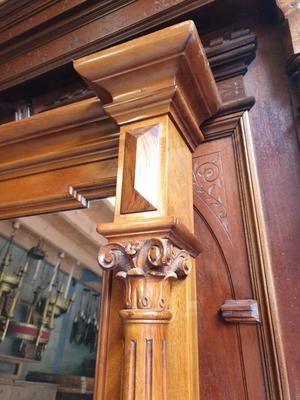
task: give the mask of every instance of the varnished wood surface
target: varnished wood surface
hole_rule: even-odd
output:
[[[1,125],[0,130],[0,147],[1,151],[0,174],[1,185],[0,202],[1,219],[19,216],[87,206],[80,199],[78,195],[84,196],[85,201],[114,194],[117,169],[117,156],[119,137],[118,129],[115,123],[107,117],[99,103],[99,99],[93,98],[54,110],[42,113],[26,119]]]
[[[96,399],[119,398],[121,393],[124,400],[147,398],[160,399],[187,399],[194,400],[199,399],[197,347],[196,325],[195,300],[195,272],[187,255],[195,242],[188,230],[193,232],[192,211],[192,200],[191,151],[203,138],[198,125],[215,112],[220,104],[220,98],[194,24],[189,21],[78,60],[73,65],[102,101],[105,112],[121,126],[120,133],[115,219],[113,224],[97,228],[109,239],[109,244],[101,247],[98,258],[100,266],[106,270],[113,270],[112,284],[104,301],[109,310],[109,322],[102,326],[108,348],[102,348],[97,361],[107,361],[102,371],[98,367],[96,380],[103,383],[104,388],[97,385]],[[148,178],[154,165],[158,170],[158,177],[150,182]],[[182,274],[186,277],[185,281],[172,285],[169,278],[183,278]],[[121,279],[125,290],[122,297],[117,279]],[[116,313],[118,309],[124,325],[120,335],[120,322]],[[116,361],[122,360],[123,368],[121,372],[117,367]],[[189,253],[196,257],[198,245]],[[177,223],[179,217],[187,229]],[[122,334],[126,343],[122,352]],[[180,366],[185,365],[184,374]]]
[[[137,321],[135,326],[124,330],[125,339],[129,347],[122,360],[122,330],[116,314],[124,302],[119,281],[113,280],[112,287],[107,300],[110,305],[110,319],[106,328],[109,333],[107,350],[100,356],[100,360],[107,359],[107,371],[111,372],[103,378],[104,371],[98,370],[98,377],[105,385],[104,389],[98,386],[96,395],[98,399],[118,398],[120,394],[121,379],[118,363],[125,362],[123,371],[128,371],[129,365],[133,374],[139,364],[134,364],[131,357],[135,347],[131,348],[130,339],[139,347],[143,344],[143,335],[153,338],[153,342],[156,346],[153,355],[153,371],[161,371],[161,365],[162,359],[157,355],[162,353],[158,351],[159,337],[164,338],[166,362],[165,372],[166,376],[166,398],[180,398],[194,399],[198,397],[198,378],[195,374],[197,370],[197,360],[194,356],[197,345],[197,340],[193,333],[195,329],[195,309],[191,307],[195,295],[194,276],[194,270],[190,275],[184,282],[172,285],[170,301],[170,307],[173,317],[167,328],[156,328],[155,313],[148,317],[148,323],[147,327]],[[167,192],[162,199],[162,206],[159,210],[160,215],[164,216],[165,210],[171,211],[171,215],[178,215],[191,230],[192,224],[191,213],[187,214],[186,199],[192,200],[190,167],[191,169],[191,155],[183,140],[172,123],[166,124],[166,117],[161,117],[161,123],[165,124],[166,134],[168,138],[170,155],[176,148],[176,153],[172,156],[168,156],[163,163],[167,168],[168,163],[175,165],[175,154],[181,161],[177,169],[165,168],[160,172],[162,179],[160,186],[169,181],[172,198]],[[98,227],[112,242],[116,241],[130,244],[137,240],[156,237],[168,237],[183,249],[187,248],[191,237],[189,233],[185,240],[182,232],[188,232],[172,218],[153,218],[157,214],[156,210],[141,213],[116,215],[114,225]],[[140,387],[146,390],[145,385],[141,383],[143,367],[136,372],[135,378],[125,372],[123,387],[124,399],[139,399]],[[155,379],[159,379],[156,385],[151,385],[153,398],[163,399],[161,392],[164,379],[162,374],[158,374]],[[184,198],[179,186],[174,182],[179,175],[183,177],[186,189]],[[147,362],[147,358],[142,357],[142,353],[137,353],[137,363]],[[177,203],[175,199],[175,192],[180,193],[180,198]],[[186,369],[184,375],[180,367],[186,364]],[[131,318],[136,315],[134,310],[129,314]],[[165,143],[161,148],[164,154],[166,150]],[[168,175],[164,179],[163,171],[168,171]],[[150,119],[149,126],[153,125],[154,121]],[[185,208],[182,207],[181,201],[185,201]],[[121,139],[120,143],[124,143],[121,130]],[[149,280],[149,290],[153,286]],[[159,119],[155,118],[155,123],[159,123]],[[124,152],[124,146],[119,150]],[[134,125],[140,126],[143,122]]]
[[[74,66],[91,88],[102,100],[104,110],[120,125],[162,114],[169,113],[189,146],[193,149],[203,138],[199,125],[219,109],[221,101],[218,91],[195,26],[192,21],[187,21],[131,41],[129,45],[125,43],[75,61]],[[121,84],[126,80],[126,86]]]
[[[238,147],[242,139],[237,128],[238,116],[223,117],[223,138],[220,133],[221,121],[207,128],[211,136],[214,127],[216,135],[215,140],[211,140],[199,146],[193,158],[195,224],[196,233],[203,245],[203,252],[197,259],[198,332],[199,336],[200,390],[202,398],[211,398],[215,400],[232,399],[237,400],[245,398],[266,400],[272,398],[269,389],[269,383],[265,376],[266,366],[264,362],[265,354],[261,352],[261,334],[256,325],[229,325],[221,318],[220,309],[226,299],[239,299],[252,298],[257,295],[254,289],[256,283],[252,282],[255,267],[248,264],[248,244],[244,230],[243,207],[240,196],[243,189],[242,197],[247,196],[246,188],[241,189],[240,177],[243,172],[242,166],[238,167],[238,163],[243,164],[243,151]],[[231,136],[230,134],[228,119],[232,121]],[[269,348],[265,348],[266,354]]]
[[[97,99],[93,98],[54,110],[35,115],[29,118],[1,125],[0,130],[0,147],[2,155],[0,169],[0,180],[6,180],[12,178],[17,178],[35,173],[82,164],[93,161],[106,160],[116,158],[118,145],[118,128],[105,114]],[[23,152],[26,145],[27,152]]]

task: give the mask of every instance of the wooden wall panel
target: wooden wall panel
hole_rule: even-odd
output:
[[[264,23],[253,28],[257,35],[259,44],[256,58],[249,68],[249,72],[246,76],[246,84],[248,91],[256,97],[256,104],[250,113],[250,121],[254,141],[258,175],[261,187],[262,197],[275,292],[273,307],[278,310],[280,328],[278,332],[277,343],[282,342],[284,354],[282,369],[287,368],[288,380],[286,387],[286,399],[295,399],[300,398],[300,381],[299,377],[300,365],[299,349],[300,337],[300,320],[299,316],[300,308],[300,254],[299,250],[300,228],[300,215],[299,211],[300,197],[300,175],[299,148],[297,143],[295,117],[292,111],[290,94],[288,89],[289,85],[282,45],[282,33],[279,26],[273,23]]]
[[[238,178],[239,171],[236,165],[235,142],[238,138],[236,131],[235,135],[208,142],[199,146],[193,160],[194,184],[195,224],[196,233],[204,247],[204,251],[197,259],[198,322],[200,357],[200,388],[202,397],[217,400],[229,399],[234,400],[246,399],[261,400],[270,398],[268,389],[264,379],[265,369],[263,357],[260,352],[260,326],[248,324],[227,324],[220,315],[220,308],[227,299],[246,299],[257,298],[251,283],[251,269],[248,260],[241,205]]]

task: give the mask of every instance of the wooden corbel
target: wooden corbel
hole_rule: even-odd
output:
[[[261,322],[258,307],[257,301],[253,299],[242,299],[238,300],[226,300],[224,304],[221,306],[220,310],[222,318],[228,323],[234,323],[234,324],[238,323],[245,324],[256,324]]]
[[[219,94],[203,49],[193,22],[189,21],[75,61],[75,68],[101,100],[105,111],[120,127],[120,136],[115,216],[114,223],[98,225],[98,231],[108,239],[108,244],[100,248],[98,262],[105,272],[103,312],[107,319],[106,324],[102,319],[101,342],[97,368],[96,400],[121,398],[125,400],[180,400],[197,400],[199,396],[198,378],[197,317],[195,279],[193,259],[201,249],[193,234],[192,157],[192,150],[204,139],[199,125],[217,111],[220,104]],[[120,285],[120,279],[124,284],[124,290]]]

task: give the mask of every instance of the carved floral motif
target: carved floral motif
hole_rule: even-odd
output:
[[[193,166],[193,181],[194,191],[209,208],[217,218],[226,233],[230,236],[229,226],[227,217],[226,198],[223,177],[222,165],[220,152],[216,152],[210,154],[204,155],[194,159]]]
[[[112,243],[101,247],[98,257],[98,261],[101,267],[105,270],[117,270],[116,278],[123,280],[125,285],[125,307],[128,309],[138,309],[167,310],[169,305],[170,279],[183,279],[188,275],[191,269],[188,259],[188,253],[176,247],[167,239],[154,239],[124,243]]]

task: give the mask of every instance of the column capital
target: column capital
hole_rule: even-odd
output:
[[[193,150],[203,139],[203,135],[199,127],[202,123],[217,111],[220,105],[220,96],[195,26],[191,20],[176,25],[137,39],[132,40],[129,45],[125,43],[83,58],[74,62],[74,67],[101,100],[105,110],[120,126],[148,118],[166,114],[170,115],[189,147]]]

